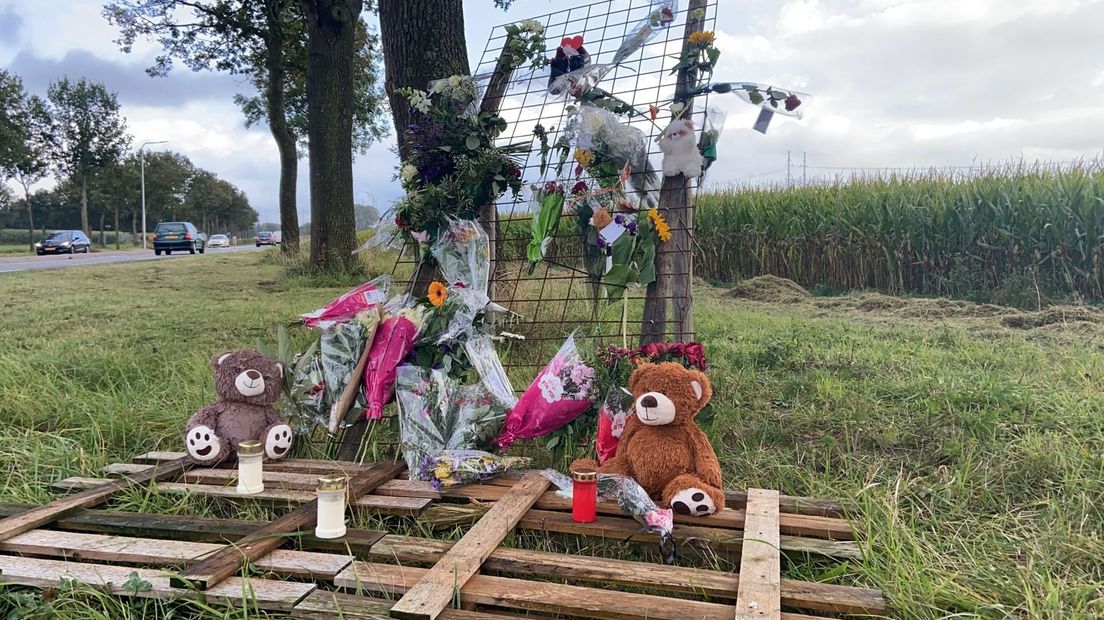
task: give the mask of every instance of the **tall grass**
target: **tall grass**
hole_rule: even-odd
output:
[[[1104,232],[1104,172],[1098,164],[1084,164],[1061,170],[1021,166],[986,172],[962,181],[939,173],[858,179],[827,185],[771,189],[729,189],[699,196],[695,216],[697,273],[711,280],[729,282],[766,273],[786,277],[808,287],[820,285],[842,290],[875,289],[892,294],[908,293],[956,296],[1021,305],[1048,296],[1078,297],[1093,301],[1104,299],[1104,272],[1101,268]]]

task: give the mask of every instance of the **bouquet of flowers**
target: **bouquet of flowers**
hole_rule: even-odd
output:
[[[593,398],[595,370],[583,362],[576,348],[573,334],[539,374],[536,380],[528,387],[508,414],[503,432],[495,441],[501,449],[506,449],[516,440],[540,437],[558,429],[569,423],[593,405]]]
[[[443,451],[458,450],[475,450],[489,448],[502,427],[508,405],[502,402],[481,383],[462,386],[442,371],[407,364],[399,367],[396,374],[396,395],[400,408],[400,434],[402,447],[409,469],[414,472],[425,463],[427,458],[435,457]]]
[[[674,542],[672,537],[673,523],[673,510],[659,507],[636,481],[626,476],[611,474],[599,474],[597,484],[598,499],[602,501],[616,502],[624,513],[628,514],[642,525],[641,530],[655,534],[660,537],[660,547],[665,553],[666,562],[670,564],[674,562]],[[558,489],[557,494],[571,500],[573,493],[573,482],[570,477],[554,470],[548,469],[541,472]]]
[[[574,144],[575,174],[578,178],[584,171],[603,188],[622,187],[627,180],[636,192],[641,202],[650,205],[657,199],[652,195],[659,186],[659,178],[648,157],[647,137],[640,129],[620,122],[617,116],[609,110],[589,105],[583,105],[569,119],[564,136],[560,139]]]
[[[602,406],[599,411],[597,435],[595,441],[598,463],[603,463],[616,454],[616,450],[628,419],[634,412],[634,404],[632,394],[622,386],[614,385],[608,389]]]
[[[537,211],[531,221],[532,238],[527,247],[527,257],[530,263],[529,271],[530,275],[537,265],[544,257],[552,237],[558,227],[563,211],[565,199],[565,191],[562,185],[554,181],[549,181],[539,188],[534,185],[534,199],[537,203]]]
[[[501,362],[490,335],[486,334],[480,334],[466,340],[463,345],[470,363],[488,390],[503,402],[513,406],[517,401],[513,388],[506,372]]]
[[[364,376],[364,390],[367,404],[366,417],[370,420],[378,420],[382,418],[382,409],[391,399],[398,365],[412,350],[419,334],[425,327],[427,316],[425,308],[419,305],[402,308],[386,317],[378,327],[370,349]]]
[[[401,165],[399,175],[406,195],[397,205],[396,225],[407,241],[432,245],[455,218],[474,221],[481,206],[491,203],[509,189],[516,196],[522,189],[522,172],[514,157],[528,145],[497,146],[495,140],[507,127],[506,121],[497,115],[479,111],[479,91],[473,78],[466,76],[454,76],[432,83],[428,91],[406,89],[402,91],[413,109],[413,123],[406,128],[410,155]]]
[[[717,158],[719,139],[726,116],[724,112],[718,108],[711,106],[706,109],[704,126],[699,141],[698,147],[703,159],[702,174],[699,180],[699,186],[704,179],[706,172]]]
[[[674,22],[678,6],[677,0],[651,0],[652,9],[647,17],[637,24],[626,36],[613,58],[612,64],[616,65],[622,62],[645,45]]]
[[[291,409],[289,419],[293,421],[299,434],[307,434],[315,426],[326,421],[326,384],[320,357],[318,353],[319,344],[316,340],[306,351],[294,357],[285,372],[285,383],[284,390],[287,396],[287,402]],[[285,339],[281,328],[281,340]]]
[[[446,450],[426,457],[417,469],[411,469],[411,478],[418,480],[429,480],[437,491],[456,486],[482,482],[512,469],[529,467],[531,458],[503,456],[480,451],[468,450]]]
[[[384,303],[387,298],[387,293],[390,286],[390,278],[386,276],[380,276],[344,293],[324,307],[312,312],[301,315],[301,319],[306,326],[312,328],[325,328],[339,322],[346,321],[353,318],[359,313]]]
[[[380,322],[380,313],[377,306],[357,314],[353,319],[332,323],[323,329],[320,341],[320,356],[321,368],[325,383],[327,401],[330,405],[330,417],[328,425],[329,432],[335,432],[341,418],[348,414],[355,420],[364,410],[364,394],[360,391],[350,392],[353,401],[344,403],[342,397],[347,390],[355,390],[355,386],[350,387],[350,383],[359,383],[362,378],[362,359],[367,353],[366,349],[371,345]]]
[[[488,289],[490,270],[489,239],[482,226],[477,221],[453,218],[448,220],[448,226],[431,247],[431,253],[436,260],[447,283],[453,286],[459,285],[485,294]]]

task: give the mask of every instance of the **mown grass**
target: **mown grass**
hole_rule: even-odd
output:
[[[863,509],[858,523],[868,543],[865,560],[843,564],[792,560],[784,563],[785,576],[883,588],[899,617],[1098,617],[1104,614],[1104,407],[1104,330],[1072,324],[1013,331],[994,318],[912,319],[808,301],[780,306],[725,298],[720,289],[698,287],[697,326],[711,360],[717,416],[711,433],[731,488],[779,488],[785,493],[856,500]],[[168,261],[0,275],[0,501],[43,502],[53,497],[48,483],[72,475],[96,476],[103,465],[152,449],[177,449],[179,430],[189,414],[212,398],[209,358],[217,352],[273,339],[276,327],[326,302],[350,284],[339,279],[318,287],[307,275],[284,277],[285,263],[273,252],[209,256],[205,261]],[[158,603],[122,603],[87,592],[57,592],[52,603],[14,589],[0,596],[0,614],[15,612],[15,617],[118,618],[168,614],[171,609]],[[223,516],[266,516],[267,508],[135,491],[120,496],[119,509]],[[201,618],[249,617],[249,611],[190,607],[187,612]],[[601,545],[583,540],[567,543],[588,552]],[[388,266],[385,257],[366,262],[370,271]],[[83,295],[54,297],[49,291],[76,289]]]

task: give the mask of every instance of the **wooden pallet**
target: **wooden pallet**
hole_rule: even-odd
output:
[[[388,618],[482,620],[532,614],[589,618],[727,618],[814,618],[810,613],[882,615],[887,609],[880,591],[780,578],[781,555],[791,553],[850,558],[860,556],[856,533],[845,518],[850,509],[838,503],[780,496],[777,492],[754,489],[728,497],[732,507],[710,518],[676,518],[675,538],[695,537],[720,551],[739,553],[740,573],[506,547],[501,544],[517,529],[627,539],[639,526],[610,505],[600,506],[601,516],[592,525],[571,522],[568,503],[548,489],[548,481],[532,472],[438,493],[425,483],[394,477],[399,467],[340,465],[325,461],[291,460],[265,467],[265,493],[249,500],[290,506],[289,514],[270,522],[118,512],[69,503],[52,520],[0,540],[0,582],[46,588],[70,578],[121,595],[240,604],[244,596],[258,607],[302,618]],[[355,509],[412,519],[432,504],[479,502],[481,516],[462,538],[454,542],[353,528],[340,540],[319,540],[301,525],[319,475],[337,469],[362,480],[367,493],[354,502]],[[179,453],[147,453],[130,462],[107,466],[108,478],[69,478],[56,484],[60,490],[93,496],[88,490],[152,479],[162,493],[192,493],[239,502],[233,468],[192,469],[162,476]],[[0,504],[0,528],[28,514],[45,515],[43,507]],[[634,536],[631,541],[649,546],[655,537]],[[296,531],[294,548],[282,544]],[[237,570],[248,559],[250,571]]]

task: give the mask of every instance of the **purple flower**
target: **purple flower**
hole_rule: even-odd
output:
[[[636,235],[637,231],[637,224],[634,222],[630,222],[626,227],[626,228],[630,235]]]
[[[792,111],[801,105],[801,101],[796,95],[792,94],[784,100],[784,104],[786,111]]]
[[[614,221],[618,224],[623,224],[624,222],[624,217],[619,214],[614,217]]]

